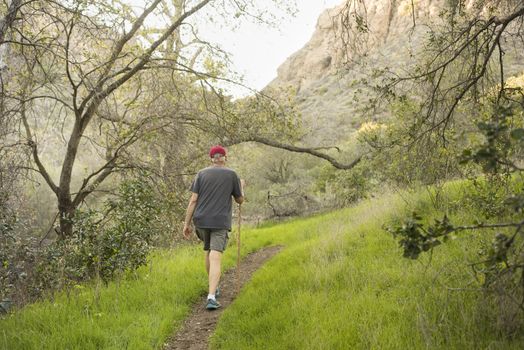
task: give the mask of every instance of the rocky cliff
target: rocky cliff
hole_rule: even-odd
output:
[[[292,85],[300,90],[308,87],[318,80],[336,72],[340,67],[357,58],[356,56],[365,56],[372,52],[378,51],[401,41],[408,40],[406,36],[413,35],[414,23],[422,24],[427,19],[438,15],[443,1],[435,0],[421,0],[412,8],[412,0],[368,0],[362,3],[351,0],[346,0],[338,6],[322,13],[318,19],[315,32],[309,42],[300,50],[287,59],[278,69],[278,77],[269,85]],[[349,24],[347,19],[355,22]],[[361,26],[357,27],[360,20]]]
[[[362,101],[356,101],[355,94],[362,93],[365,88],[359,81],[363,78],[369,78],[373,71],[386,66],[395,69],[405,69],[412,65],[423,42],[428,26],[438,24],[439,14],[446,10],[449,0],[367,0],[361,1],[345,0],[339,6],[325,11],[318,19],[315,32],[309,42],[300,50],[287,59],[278,69],[278,77],[269,84],[269,88],[291,87],[297,91],[297,99],[301,111],[308,126],[316,131],[312,143],[331,144],[334,138],[340,140],[360,126],[365,121],[361,113]],[[511,58],[506,74],[516,74],[524,70],[524,50],[515,49],[511,52],[506,52],[506,56]],[[486,7],[478,6],[479,0],[467,0],[467,7],[472,11],[487,11]],[[503,11],[499,8],[490,7],[490,11]],[[511,6],[511,0],[503,2]]]

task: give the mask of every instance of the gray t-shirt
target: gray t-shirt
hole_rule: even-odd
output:
[[[197,203],[193,217],[193,221],[196,227],[200,228],[223,229],[231,230],[232,212],[232,196],[237,198],[242,196],[240,182],[238,175],[232,169],[225,167],[209,167],[199,171],[191,187],[191,191],[198,194]]]

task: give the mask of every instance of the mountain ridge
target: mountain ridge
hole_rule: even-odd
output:
[[[276,77],[265,89],[290,89],[296,92],[297,105],[310,134],[304,138],[305,143],[313,145],[332,145],[334,141],[344,141],[365,122],[371,120],[378,120],[384,117],[381,113],[371,116],[362,112],[370,93],[369,87],[362,83],[363,78],[373,82],[374,70],[385,68],[405,71],[416,62],[418,53],[423,47],[429,27],[436,25],[440,19],[440,14],[448,9],[446,0],[419,0],[415,4],[410,0],[368,0],[364,2],[345,0],[339,5],[324,11],[318,18],[316,28],[311,38],[301,49],[294,53],[279,66]],[[506,52],[507,59],[512,61],[506,68],[507,76],[515,75],[524,71],[524,51],[514,47]],[[488,11],[478,6],[479,0],[468,0],[465,6],[472,11]],[[342,21],[341,14],[353,20],[351,23]],[[503,13],[505,8],[495,10]]]

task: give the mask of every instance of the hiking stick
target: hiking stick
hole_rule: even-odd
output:
[[[239,292],[240,288],[240,267],[241,247],[241,204],[239,204],[238,209],[238,226],[237,247],[237,264],[236,275],[237,293]]]

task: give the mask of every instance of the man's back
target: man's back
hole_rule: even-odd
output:
[[[191,188],[191,191],[198,194],[197,204],[193,218],[195,226],[201,228],[226,229],[231,230],[232,204],[232,196],[237,198],[242,196],[240,181],[235,171],[229,168],[221,166],[213,166],[201,170],[198,174]]]

